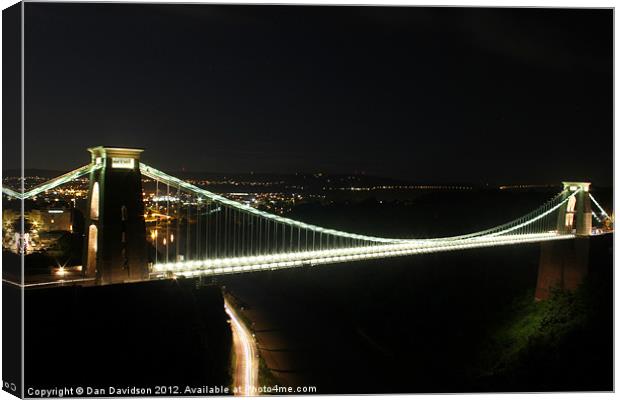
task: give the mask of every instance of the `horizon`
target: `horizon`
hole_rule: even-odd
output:
[[[327,177],[338,177],[351,176],[382,180],[393,183],[415,185],[444,186],[451,186],[468,185],[474,188],[482,188],[486,187],[499,188],[503,186],[513,189],[532,189],[542,188],[561,187],[563,182],[575,181],[567,178],[557,182],[529,181],[523,181],[481,182],[473,180],[467,181],[447,181],[443,182],[423,181],[415,181],[404,178],[394,178],[385,176],[370,174],[363,172],[337,172],[333,173],[328,171],[303,171],[281,172],[263,171],[265,172],[251,171],[178,171],[170,170],[168,173],[188,179],[212,179],[205,176],[188,176],[202,174],[215,176],[219,178],[225,178],[237,176],[249,177],[254,176],[258,178],[272,176],[290,177],[301,176],[312,176],[319,178],[321,174]],[[24,176],[30,177],[55,178],[71,170],[61,170],[41,168],[26,168]],[[17,169],[4,170],[3,180],[14,178],[19,178],[19,170]],[[613,188],[613,185],[601,185],[591,181],[594,189],[599,188],[604,189]],[[36,173],[44,173],[44,175],[26,175]],[[226,185],[226,183],[217,183],[213,185]]]

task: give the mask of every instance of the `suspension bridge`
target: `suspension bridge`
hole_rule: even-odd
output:
[[[585,182],[564,182],[563,190],[539,207],[522,217],[485,230],[456,236],[432,238],[401,238],[379,237],[321,227],[263,211],[241,202],[235,201],[199,187],[140,162],[141,149],[90,147],[91,163],[25,191],[3,187],[3,195],[20,200],[31,199],[65,184],[88,177],[88,208],[86,219],[84,261],[81,277],[73,281],[88,281],[104,284],[184,277],[211,276],[373,259],[489,247],[575,239],[589,236],[601,231],[596,227],[609,216],[590,192],[590,184]],[[146,207],[143,180],[154,186],[154,195]],[[20,251],[25,252],[25,240],[21,240]],[[28,286],[22,278],[21,286]]]

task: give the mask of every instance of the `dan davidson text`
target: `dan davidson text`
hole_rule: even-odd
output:
[[[40,388],[35,388],[29,387],[26,392],[28,397],[49,398],[99,396],[130,396],[135,395],[139,396],[150,395],[208,395],[231,394],[231,389],[225,386],[210,386],[206,385],[198,386],[177,386],[173,385],[163,386],[154,385],[145,387],[135,386],[129,386],[119,387],[115,386],[101,387],[84,386],[68,387]]]

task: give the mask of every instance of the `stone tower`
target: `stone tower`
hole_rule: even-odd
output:
[[[147,247],[141,175],[139,167],[140,154],[144,150],[138,149],[100,146],[87,149],[91,154],[93,163],[102,167],[91,172],[89,190],[84,264],[84,273],[86,277],[96,277],[99,284],[119,283],[146,279],[148,275]]]
[[[581,283],[587,274],[589,258],[589,238],[592,227],[592,217],[589,193],[590,182],[563,182],[564,188],[563,195],[565,199],[579,189],[583,189],[559,208],[557,229],[559,233],[569,234],[574,233],[577,237],[573,240],[561,240],[542,242],[535,300],[543,300],[549,297],[553,289],[566,290],[575,290]]]

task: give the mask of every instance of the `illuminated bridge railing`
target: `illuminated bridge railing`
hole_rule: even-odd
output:
[[[505,245],[531,243],[553,240],[569,239],[574,238],[574,234],[564,234],[549,233],[545,234],[537,234],[506,236],[490,238],[477,238],[460,241],[452,241],[427,243],[411,242],[356,248],[348,248],[301,252],[285,253],[258,256],[211,259],[198,261],[167,263],[156,264],[153,269],[153,276],[164,278],[178,276],[188,277],[206,275],[218,275],[306,266],[310,266],[382,258],[460,250]]]

